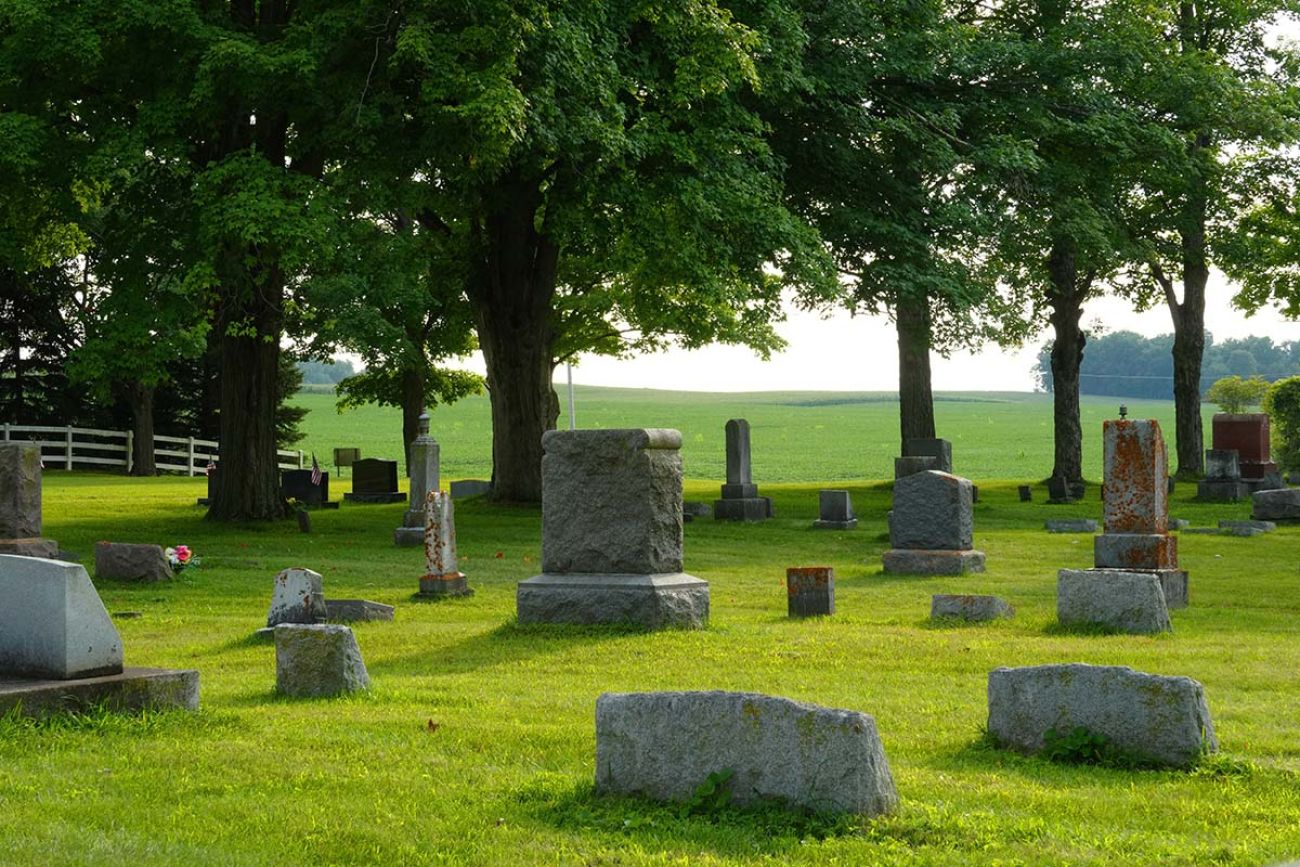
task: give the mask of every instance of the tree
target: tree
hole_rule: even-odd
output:
[[[1279,444],[1277,459],[1282,468],[1286,470],[1300,470],[1300,376],[1293,376],[1278,381],[1272,385],[1263,400],[1263,410],[1269,414],[1272,423],[1273,433]]]
[[[1206,400],[1219,406],[1222,413],[1244,413],[1250,406],[1259,405],[1270,391],[1270,383],[1261,377],[1255,376],[1245,379],[1234,375],[1217,380],[1205,394]]]

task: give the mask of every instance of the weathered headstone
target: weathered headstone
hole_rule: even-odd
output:
[[[40,447],[31,443],[5,442],[0,444],[0,553],[34,557],[54,557],[59,547],[54,540],[41,538],[42,524],[42,476]]]
[[[894,459],[894,475],[895,481],[918,473],[935,470],[939,470],[939,459],[933,456],[903,456]]]
[[[973,513],[970,481],[950,474],[932,470],[904,477],[894,483],[893,509],[889,516],[891,550],[883,555],[884,571],[888,573],[931,574],[959,574],[984,571],[984,553],[973,549]]]
[[[1068,504],[1083,498],[1084,494],[1084,484],[1081,480],[1072,482],[1061,476],[1052,476],[1047,480],[1048,498],[1047,503],[1052,504]]]
[[[1284,489],[1259,491],[1252,494],[1252,517],[1257,520],[1278,521],[1293,521],[1300,520],[1300,488],[1292,489]]]
[[[617,429],[607,430],[550,431],[543,436],[542,573],[517,585],[517,607],[519,623],[633,623],[650,628],[701,627],[707,622],[709,602],[708,583],[682,572],[682,498],[681,433],[666,429]]]
[[[383,504],[401,502],[407,497],[398,490],[398,462],[373,458],[366,458],[355,461],[352,466],[353,476],[352,491],[344,493],[344,499],[352,503],[365,504]]]
[[[813,522],[813,528],[826,529],[852,529],[857,526],[858,520],[853,509],[849,492],[845,490],[819,490],[819,519]]]
[[[202,506],[209,506],[216,498],[220,486],[221,474],[220,464],[214,464],[206,470],[206,496],[197,499],[197,505]]]
[[[1225,502],[1235,502],[1245,498],[1250,492],[1250,485],[1243,480],[1240,469],[1238,452],[1234,449],[1210,449],[1205,451],[1205,478],[1198,482],[1198,498],[1206,501]]]
[[[980,622],[1014,617],[1014,608],[1004,600],[992,595],[936,594],[932,596],[931,619],[954,619],[975,622]]]
[[[786,581],[789,617],[802,617],[835,614],[835,603],[834,570],[830,567],[791,567],[786,570]]]
[[[936,466],[931,468],[949,473],[953,472],[952,450],[950,441],[938,438],[914,438],[906,440],[904,447],[904,457],[918,457],[927,456],[936,458]]]
[[[637,795],[661,801],[687,801],[712,774],[728,771],[731,802],[741,805],[776,798],[792,807],[827,813],[882,814],[895,810],[899,799],[873,717],[864,713],[823,707],[760,694],[725,692],[663,692],[600,695],[596,711],[596,789],[600,794]]]
[[[338,508],[338,501],[329,501],[329,473],[322,471],[319,485],[312,482],[312,470],[307,469],[281,470],[281,494],[285,499],[296,500],[302,503],[319,508]]]
[[[424,543],[427,503],[429,494],[440,489],[440,447],[430,434],[430,414],[426,411],[419,416],[418,436],[409,444],[409,499],[408,508],[404,515],[402,526],[394,531],[394,543],[400,547],[414,547]]]
[[[989,711],[988,732],[1003,746],[1029,754],[1043,750],[1046,732],[1068,735],[1080,728],[1101,736],[1125,756],[1174,767],[1188,767],[1207,752],[1216,752],[1218,745],[1202,685],[1191,678],[1146,674],[1123,666],[1098,666],[1075,663],[997,669],[989,673],[988,690]]]
[[[771,499],[759,496],[757,487],[752,478],[750,430],[746,419],[731,419],[725,425],[726,445],[726,472],[727,482],[721,487],[721,498],[714,502],[713,510],[715,519],[724,520],[762,521],[772,517]]]
[[[393,621],[395,610],[393,606],[362,599],[326,599],[327,620],[337,622]]]
[[[172,569],[161,546],[149,544],[115,543],[100,541],[95,544],[94,553],[96,578],[115,580],[135,580],[151,583],[168,580],[174,577]]]
[[[331,624],[299,624],[281,623],[274,630],[276,654],[276,688],[281,694],[298,697],[325,697],[368,689],[371,682],[353,631],[347,626]]]
[[[472,595],[473,591],[468,587],[466,575],[458,570],[453,500],[449,494],[434,490],[427,495],[425,536],[426,570],[420,581],[419,595],[437,597],[464,596]]]
[[[1096,533],[1098,529],[1098,521],[1091,519],[1061,519],[1046,521],[1044,526],[1049,533]]]
[[[1057,603],[1058,620],[1065,625],[1101,626],[1118,632],[1145,634],[1172,631],[1165,594],[1158,576],[1153,572],[1094,569],[1084,570],[1063,569],[1058,572]]]
[[[274,580],[273,595],[268,612],[266,627],[271,628],[283,623],[316,623],[324,621],[328,615],[323,586],[323,579],[320,574],[306,568],[289,568],[278,573]]]

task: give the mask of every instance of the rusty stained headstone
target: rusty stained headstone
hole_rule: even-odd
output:
[[[786,569],[786,582],[788,601],[788,616],[792,618],[835,614],[834,589],[834,571],[832,567],[816,567],[792,567]]]
[[[448,494],[435,490],[428,493],[426,503],[425,545],[426,561],[426,573],[420,580],[420,596],[462,596],[471,595],[473,591],[468,587],[466,577],[458,568],[452,497]]]

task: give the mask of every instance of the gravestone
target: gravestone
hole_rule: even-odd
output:
[[[761,694],[716,692],[606,693],[598,697],[596,711],[596,789],[599,794],[634,795],[662,801],[688,801],[711,774],[730,770],[730,801],[741,805],[768,800],[821,813],[886,814],[897,809],[898,796],[873,717],[862,712],[828,708]]]
[[[1207,752],[1217,752],[1218,746],[1203,687],[1192,678],[1152,675],[1121,666],[1102,666],[1073,663],[997,669],[988,675],[989,733],[1001,746],[1031,754],[1043,750],[1047,731],[1067,736],[1079,728],[1104,737],[1125,756],[1172,767],[1189,767]]]
[[[326,697],[369,689],[369,677],[353,631],[345,625],[281,623],[274,630],[276,657],[276,690],[283,695],[298,697]]]
[[[849,492],[845,490],[819,490],[819,519],[813,522],[813,528],[824,529],[854,529],[857,525],[858,521],[853,509]]]
[[[206,471],[206,496],[197,499],[197,505],[202,506],[208,506],[216,499],[220,484],[221,472],[220,464],[215,464]]]
[[[96,578],[115,580],[134,580],[152,583],[173,579],[173,571],[161,546],[148,544],[114,543],[100,541],[95,544],[94,553]]]
[[[326,606],[327,620],[331,622],[349,622],[390,621],[394,619],[395,610],[393,606],[362,599],[326,599]]]
[[[921,457],[928,456],[936,459],[936,465],[926,469],[935,469],[948,473],[953,473],[952,451],[950,441],[938,438],[914,438],[906,440],[904,447],[904,457]]]
[[[1262,533],[1272,532],[1276,530],[1277,526],[1275,522],[1264,520],[1239,520],[1221,519],[1218,523],[1219,528],[1230,530],[1252,530]]]
[[[286,499],[295,500],[310,506],[329,509],[338,508],[338,501],[329,501],[329,473],[322,471],[320,484],[313,484],[311,478],[313,470],[307,469],[281,470],[281,494]]]
[[[985,559],[983,552],[973,550],[973,518],[971,484],[969,480],[939,471],[931,470],[898,479],[894,485],[893,509],[889,516],[891,550],[885,552],[883,556],[885,573],[926,574],[959,574],[984,571]]]
[[[1047,502],[1054,505],[1059,504],[1068,504],[1083,498],[1086,489],[1082,480],[1072,482],[1061,476],[1052,476],[1047,480],[1048,498]]]
[[[1270,429],[1269,416],[1265,413],[1251,413],[1241,414],[1217,413],[1212,418],[1212,450],[1234,450],[1238,452],[1241,478],[1249,485],[1253,485],[1252,490],[1259,490],[1258,485],[1271,473],[1276,472],[1277,466],[1270,458]]]
[[[919,473],[939,469],[939,459],[933,456],[903,456],[894,459],[894,481]]]
[[[1137,634],[1148,634],[1172,631],[1165,594],[1158,576],[1153,572],[1096,569],[1080,570],[1063,569],[1058,572],[1057,605],[1058,619],[1061,624],[1073,626],[1100,626],[1118,632]]]
[[[323,578],[319,573],[303,568],[289,568],[278,573],[273,582],[273,595],[268,612],[266,627],[272,628],[282,623],[318,623],[327,619],[328,613],[323,586]]]
[[[0,553],[33,557],[55,557],[59,547],[54,540],[41,538],[42,524],[42,476],[40,447],[31,443],[5,442],[0,444]]]
[[[715,519],[724,520],[763,521],[772,516],[771,498],[758,496],[758,489],[752,479],[750,431],[748,422],[744,419],[731,419],[725,425],[726,445],[726,472],[727,482],[721,487],[721,499],[715,500],[713,509]]]
[[[1283,489],[1258,491],[1252,494],[1252,518],[1259,520],[1290,522],[1300,520],[1300,488],[1292,489]]]
[[[0,554],[0,684],[0,716],[12,711],[31,716],[96,706],[117,710],[174,707],[196,708],[198,703],[198,673],[125,667],[122,641],[83,566],[55,560]]]
[[[470,596],[474,592],[467,586],[467,578],[458,568],[453,500],[449,494],[434,490],[429,492],[426,498],[425,550],[426,556],[426,571],[420,582],[419,596],[430,597]]]
[[[1234,449],[1210,449],[1205,451],[1205,478],[1198,482],[1198,499],[1216,502],[1237,502],[1250,494],[1250,486],[1242,478],[1239,462],[1239,453]]]
[[[786,581],[789,617],[803,617],[835,614],[834,570],[830,567],[793,567],[786,570]]]
[[[681,433],[666,429],[616,429],[606,430],[550,431],[543,435],[542,574],[521,582],[516,590],[519,623],[631,623],[653,629],[669,627],[699,628],[707,623],[709,603],[708,583],[682,572],[682,496]]]
[[[1032,490],[1030,485],[1022,485],[1018,487],[1019,502],[1032,502]]]
[[[455,499],[484,495],[491,491],[491,484],[490,480],[474,479],[466,479],[451,482],[449,488],[451,496]]]
[[[931,618],[936,620],[951,619],[973,622],[981,622],[1014,617],[1014,608],[1003,599],[989,595],[937,594],[932,596]]]
[[[394,543],[400,547],[412,547],[424,544],[427,502],[429,494],[440,489],[440,447],[430,434],[430,414],[426,411],[419,416],[418,436],[409,444],[409,499],[408,508],[404,515],[402,526],[394,531]]]
[[[344,499],[350,502],[361,504],[383,504],[401,502],[407,497],[398,490],[398,462],[372,458],[356,460],[352,465],[353,477],[352,491],[344,493]]]
[[[1087,533],[1092,534],[1098,532],[1098,524],[1096,520],[1090,519],[1062,519],[1060,520],[1049,520],[1045,522],[1045,529],[1051,533]]]

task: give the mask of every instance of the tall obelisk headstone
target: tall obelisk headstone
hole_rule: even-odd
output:
[[[59,547],[55,541],[41,537],[42,525],[42,476],[40,447],[32,443],[0,442],[0,554],[50,558],[56,556]]]
[[[746,419],[731,419],[725,425],[726,445],[726,482],[721,489],[721,498],[714,502],[714,515],[716,519],[727,520],[762,521],[772,516],[771,498],[758,496],[758,489],[752,478],[750,430]]]
[[[413,547],[423,544],[425,539],[426,510],[429,494],[440,489],[440,447],[430,434],[430,414],[426,411],[419,416],[418,436],[410,443],[409,489],[410,493],[408,509],[405,513],[402,526],[393,531],[395,544],[400,547]]]
[[[450,494],[434,490],[429,493],[427,499],[425,539],[426,563],[426,574],[420,579],[420,596],[468,596],[473,592],[467,585],[466,576],[459,571],[452,499]]]

